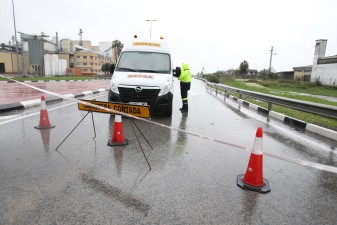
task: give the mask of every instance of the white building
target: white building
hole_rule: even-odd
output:
[[[313,82],[319,81],[320,82],[324,85],[332,86],[336,86],[337,84],[337,55],[333,56],[325,57],[325,53],[327,44],[327,40],[325,39],[318,39],[320,40],[316,40],[316,43],[314,57],[312,68],[311,78],[310,81]]]

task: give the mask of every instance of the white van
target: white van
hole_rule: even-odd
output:
[[[173,87],[173,76],[180,76],[180,66],[173,70],[173,64],[171,55],[168,44],[162,38],[158,40],[150,39],[137,39],[135,35],[134,39],[124,45],[123,49],[117,63],[116,67],[112,69],[111,87],[108,96],[108,101],[150,106],[151,115],[157,115],[172,116]]]

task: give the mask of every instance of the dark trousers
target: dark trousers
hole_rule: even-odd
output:
[[[182,100],[186,99],[187,101],[188,91],[189,90],[190,90],[191,83],[180,82],[181,96]]]
[[[183,105],[182,109],[187,111],[188,109],[188,92],[190,89],[191,83],[180,82],[181,96]]]

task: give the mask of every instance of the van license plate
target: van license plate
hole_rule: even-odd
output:
[[[147,106],[147,102],[129,102],[129,104],[136,105]]]

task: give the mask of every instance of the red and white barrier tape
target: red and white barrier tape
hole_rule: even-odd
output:
[[[47,94],[71,101],[79,103],[111,112],[111,113],[123,115],[123,116],[135,119],[166,128],[172,130],[185,133],[193,136],[205,139],[211,141],[234,147],[246,151],[247,147],[228,142],[221,140],[201,135],[187,131],[172,127],[162,124],[149,120],[124,113],[97,105],[87,102],[65,96],[52,92],[39,88],[35,87],[13,79],[5,77],[1,75],[0,76],[7,79],[18,83],[31,88]],[[266,156],[293,163],[308,167],[314,168],[320,170],[335,173],[337,174],[337,167],[330,166],[322,164],[289,157],[276,154],[268,152],[263,152]]]

